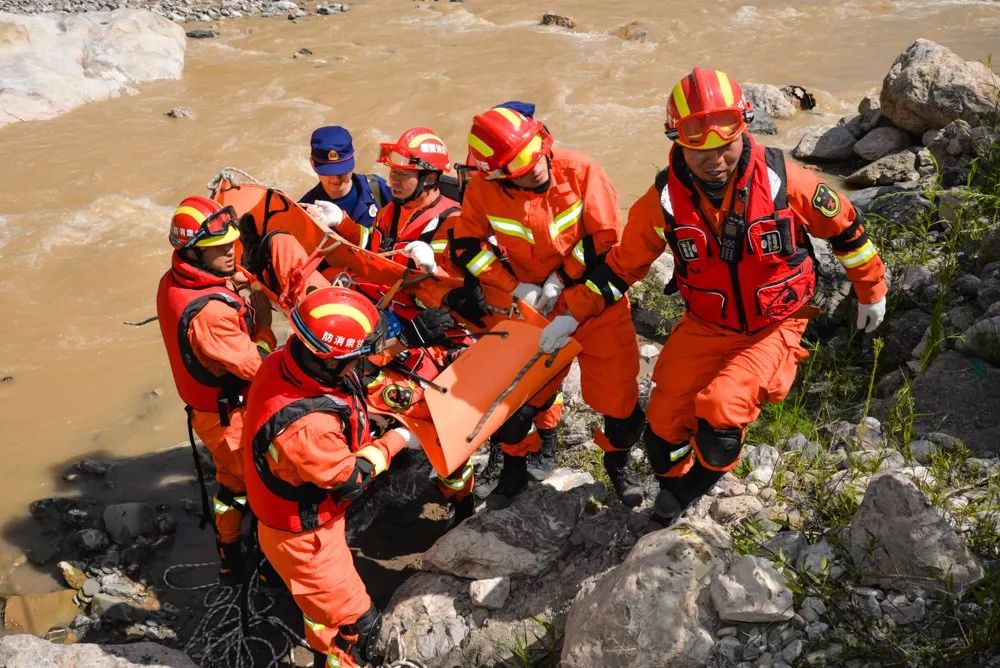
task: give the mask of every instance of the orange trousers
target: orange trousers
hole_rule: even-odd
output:
[[[365,586],[354,565],[353,558],[346,541],[344,516],[340,515],[322,527],[302,533],[289,533],[258,524],[258,537],[261,548],[270,563],[282,579],[303,614],[306,640],[315,651],[326,654],[330,652],[340,626],[354,623],[373,606]]]
[[[675,326],[657,360],[651,377],[655,384],[647,410],[648,425],[652,432],[667,442],[681,446],[690,442],[692,448],[678,447],[672,454],[673,465],[665,475],[671,477],[684,475],[694,465],[690,449],[705,468],[719,470],[705,462],[694,437],[700,418],[717,429],[736,428],[743,430],[758,417],[763,403],[778,403],[787,396],[795,377],[797,365],[809,355],[799,344],[808,319],[790,318],[753,335],[735,333],[705,322],[687,313]],[[737,459],[726,470],[736,467]]]
[[[230,426],[223,427],[217,412],[193,411],[192,425],[195,433],[201,439],[212,456],[216,472],[216,479],[219,484],[229,489],[246,506],[245,493],[246,489],[242,456],[240,450],[240,441],[243,425],[242,410],[234,410],[229,414]],[[242,511],[218,496],[213,500],[216,531],[219,543],[230,544],[237,542],[240,537],[242,518]]]
[[[628,418],[632,413],[638,400],[639,355],[635,329],[632,323],[628,298],[619,301],[596,316],[583,322],[573,336],[583,346],[578,358],[581,374],[581,390],[583,400],[598,413],[619,419]]]

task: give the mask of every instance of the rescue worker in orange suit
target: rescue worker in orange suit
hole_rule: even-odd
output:
[[[370,436],[364,389],[353,369],[363,357],[382,351],[388,321],[365,296],[347,288],[327,287],[312,291],[290,312],[291,336],[287,345],[264,362],[250,390],[246,408],[243,442],[249,504],[259,521],[258,536],[262,550],[288,588],[304,616],[306,638],[316,655],[315,666],[362,666],[379,663],[374,648],[382,620],[354,566],[345,535],[345,512],[350,503],[361,495],[375,477],[387,470],[393,457],[406,447],[420,447],[415,436],[405,428],[395,428],[374,441]]]
[[[447,235],[461,209],[459,203],[439,194],[439,179],[449,166],[449,154],[443,141],[429,128],[418,127],[405,130],[396,142],[381,144],[378,162],[390,168],[388,180],[393,200],[380,209],[371,228],[359,225],[329,202],[316,202],[309,211],[320,223],[356,245],[374,252],[400,251],[393,257],[402,264],[412,261],[419,268],[431,274],[443,263],[447,272]],[[385,360],[380,364],[366,364],[365,376],[371,402],[385,410],[405,413],[421,419],[429,419],[425,403],[418,401],[424,391],[415,386],[414,375],[430,375],[425,380],[432,380],[451,359],[446,350],[459,344],[460,338],[449,340],[445,335],[457,326],[446,309],[422,308],[408,295],[397,293],[387,311],[390,322],[390,338],[397,335],[409,350],[403,356],[418,367],[409,368],[406,361]],[[457,522],[472,514],[474,478],[470,461],[449,476],[437,476],[438,486],[448,505],[451,518]],[[376,303],[390,287],[367,284],[364,276],[355,276],[360,290]]]
[[[577,152],[552,146],[552,138],[542,123],[507,107],[496,107],[474,117],[467,143],[478,170],[465,191],[463,209],[450,244],[454,264],[466,272],[465,286],[448,294],[448,304],[471,322],[488,312],[479,282],[502,288],[558,321],[577,311],[584,279],[618,240],[622,229],[615,191],[602,169],[590,158]],[[637,400],[638,351],[627,299],[620,301],[587,322],[576,335],[584,349],[579,357],[583,398],[593,408],[604,415],[604,429],[595,432],[595,440],[604,452],[602,460],[617,494],[624,504],[632,508],[641,503],[643,493],[628,469],[630,448],[638,441],[643,425],[643,414]],[[500,481],[494,494],[502,505],[527,485],[526,454],[505,449]],[[540,407],[530,403],[512,417],[521,424],[521,434],[509,434],[501,439],[507,444],[520,442]],[[507,254],[501,261],[490,239],[494,237]]]
[[[234,211],[202,196],[186,197],[172,215],[169,239],[174,249],[171,269],[161,278],[157,296],[157,314],[177,390],[188,411],[189,425],[207,447],[214,461],[219,489],[214,500],[214,521],[223,578],[237,577],[241,570],[240,531],[245,495],[243,463],[239,450],[242,427],[242,399],[247,386],[275,342],[270,326],[270,303],[258,292],[252,292],[249,306],[236,290],[235,242],[239,236]]]
[[[746,129],[753,113],[738,84],[721,71],[697,68],[673,87],[667,108],[666,135],[674,140],[668,168],[660,172],[651,188],[632,206],[622,241],[588,278],[592,305],[588,317],[620,302],[629,286],[642,278],[659,255],[669,248],[675,260],[674,282],[687,307],[656,362],[644,441],[651,466],[661,485],[654,506],[654,519],[667,524],[739,462],[746,428],[758,417],[763,403],[781,402],[790,390],[799,363],[808,355],[799,343],[807,324],[807,304],[815,289],[815,269],[807,233],[829,240],[850,279],[859,302],[857,327],[871,333],[884,319],[886,290],[883,264],[866,233],[861,213],[809,170],[785,161],[781,150],[760,146]],[[557,332],[563,338],[572,332],[573,326]]]

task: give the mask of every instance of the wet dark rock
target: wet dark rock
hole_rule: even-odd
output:
[[[217,37],[219,33],[215,30],[203,29],[194,29],[185,33],[188,38],[197,39],[207,39]]]
[[[792,152],[795,157],[805,161],[817,162],[843,160],[849,158],[853,155],[853,147],[856,140],[853,134],[845,128],[840,126],[820,126],[809,129]]]
[[[792,103],[795,108],[799,110],[813,110],[817,105],[815,96],[803,87],[799,85],[787,85],[780,88],[781,91]]]
[[[32,547],[27,550],[26,555],[29,562],[38,565],[45,565],[54,559],[60,552],[59,539],[49,539]]]
[[[903,149],[888,154],[845,177],[845,183],[862,187],[886,185],[917,180],[920,175],[917,169],[917,155],[909,149]]]
[[[133,502],[108,506],[105,510],[103,516],[106,529],[112,541],[120,545],[125,545],[129,544],[140,536],[152,534],[155,528],[154,523],[156,516],[155,508],[151,504]]]
[[[74,539],[77,545],[82,552],[91,554],[99,552],[108,546],[109,540],[107,534],[96,529],[83,529],[74,534]]]
[[[189,107],[183,106],[179,106],[173,108],[166,113],[167,116],[176,119],[191,119],[195,118],[195,112]]]
[[[158,516],[154,522],[156,533],[162,535],[168,535],[176,533],[177,529],[177,520],[171,513],[163,513]]]
[[[541,25],[548,26],[556,26],[572,30],[575,28],[575,22],[570,18],[566,16],[550,12],[545,12],[541,20]]]
[[[755,111],[753,119],[749,125],[749,131],[756,135],[773,135],[777,134],[778,130],[776,123],[772,117],[766,111]]]
[[[12,375],[6,375],[1,378],[0,379],[0,383],[7,383],[11,382],[15,380],[15,377]]]
[[[644,24],[638,21],[634,21],[620,27],[613,32],[625,41],[638,42],[646,42],[648,35],[648,27]]]
[[[97,617],[106,622],[117,623],[131,622],[134,617],[134,608],[123,598],[101,593],[97,593],[93,598],[90,604],[89,611],[91,615]]]
[[[770,84],[748,82],[741,85],[745,97],[752,105],[755,116],[761,112],[769,118],[789,118],[793,116],[796,110],[791,98],[777,86]]]

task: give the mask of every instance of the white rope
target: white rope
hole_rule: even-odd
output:
[[[209,191],[214,194],[223,179],[225,179],[236,185],[243,183],[249,183],[262,186],[266,184],[242,169],[231,167],[224,167],[219,172],[206,186]],[[236,177],[242,177],[242,179],[234,178]]]

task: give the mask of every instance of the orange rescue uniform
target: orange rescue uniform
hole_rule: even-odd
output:
[[[621,222],[615,189],[601,167],[587,155],[556,147],[549,158],[550,183],[544,192],[522,189],[503,182],[472,177],[464,196],[462,214],[455,226],[454,259],[464,270],[482,282],[512,292],[520,282],[542,285],[550,274],[557,271],[566,286],[550,317],[568,312],[582,323],[574,336],[584,348],[579,357],[583,398],[592,408],[617,421],[631,418],[637,406],[638,349],[627,300],[619,302],[586,321],[578,310],[576,293],[588,291],[580,281],[620,239]],[[626,449],[633,444],[613,438],[609,449]],[[498,257],[496,245],[505,250],[506,258]]]
[[[781,402],[794,381],[797,364],[808,356],[799,343],[808,321],[798,310],[772,318],[773,322],[756,331],[734,327],[734,303],[738,298],[724,300],[722,312],[703,309],[715,322],[687,311],[674,328],[657,361],[652,377],[655,384],[647,410],[646,444],[653,471],[664,479],[687,475],[696,462],[709,471],[729,471],[739,462],[744,429],[757,418],[764,402]],[[791,227],[773,229],[770,237],[753,240],[753,224],[775,221],[750,220],[740,263],[761,262],[782,268],[780,257],[781,229],[794,230],[794,248],[785,271],[794,287],[771,302],[741,305],[762,323],[786,302],[795,308],[811,294],[815,276],[797,276],[796,267],[812,273],[812,261],[808,256],[806,232],[830,241],[862,303],[874,303],[885,296],[884,267],[862,225],[861,218],[847,199],[824,184],[812,171],[785,161],[778,149],[763,149],[746,133],[742,159],[720,202],[735,202],[733,190],[739,182],[755,183],[745,207],[785,211],[778,204],[783,189],[791,215]],[[728,209],[715,206],[695,184],[699,220],[675,218],[684,206],[670,192],[669,167],[630,210],[622,241],[605,259],[611,280],[594,288],[579,302],[582,312],[600,313],[607,302],[645,276],[652,262],[670,246],[678,268],[684,263],[685,277],[675,270],[675,280],[684,285],[704,274],[730,268],[721,257],[720,239]],[[677,165],[681,180],[694,184],[678,147],[671,152],[671,165]],[[740,286],[741,294],[763,293],[757,286]],[[705,243],[684,242],[707,231]],[[770,193],[776,203],[754,201]],[[701,296],[688,287],[688,295]]]

